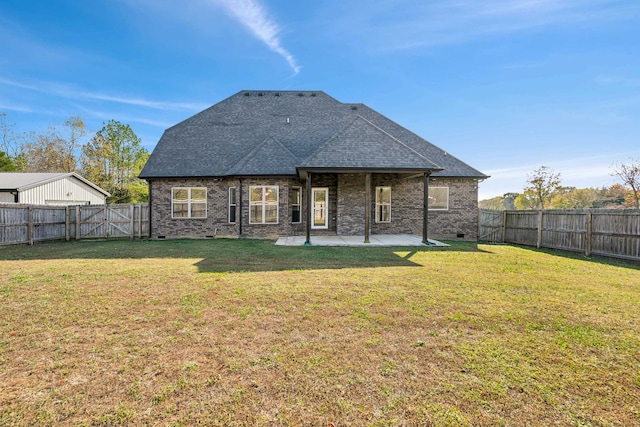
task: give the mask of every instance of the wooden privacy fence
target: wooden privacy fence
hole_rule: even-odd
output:
[[[508,211],[481,210],[479,222],[479,240],[490,242],[512,243],[533,246],[540,248],[551,248],[584,253],[586,256],[597,255],[640,261],[640,210],[610,210],[591,209],[585,210]]]
[[[115,204],[112,205],[52,206],[30,205],[0,205],[0,245],[32,243],[53,240],[73,240],[107,238],[140,238],[149,236],[149,209],[148,204]]]

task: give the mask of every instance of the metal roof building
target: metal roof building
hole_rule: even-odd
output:
[[[107,197],[111,195],[101,188],[75,173],[13,173],[1,172],[0,177],[0,203],[15,203],[41,205],[84,205],[105,204]]]

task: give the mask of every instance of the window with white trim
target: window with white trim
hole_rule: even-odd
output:
[[[301,223],[301,217],[302,195],[302,191],[301,187],[292,187],[290,191],[291,218],[291,223]]]
[[[376,195],[375,200],[376,204],[375,217],[375,221],[379,223],[386,223],[391,222],[391,187],[387,186],[385,187],[379,185],[376,189]]]
[[[428,196],[429,210],[449,210],[449,187],[433,187],[429,186]]]
[[[278,207],[279,197],[278,186],[250,186],[250,199],[249,222],[251,224],[278,224]]]
[[[229,208],[228,215],[228,219],[229,223],[236,223],[237,207],[237,202],[236,197],[237,193],[235,187],[230,187],[229,190],[228,197],[229,195],[228,204]]]
[[[174,187],[172,190],[172,218],[206,218],[207,214],[207,193],[206,188],[200,187]]]

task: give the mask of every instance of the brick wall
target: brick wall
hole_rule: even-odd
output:
[[[306,235],[306,183],[295,178],[242,179],[242,195],[240,191],[240,179],[183,179],[151,180],[150,185],[152,197],[151,238],[157,238],[163,236],[169,238],[185,237],[196,238],[213,237],[273,237],[289,235]],[[422,234],[423,178],[404,179],[395,174],[373,174],[371,194],[371,234]],[[312,187],[329,187],[328,230],[312,229],[312,235],[334,234],[345,235],[364,235],[364,174],[312,174]],[[430,187],[449,187],[449,209],[445,211],[429,211],[429,238],[452,240],[458,239],[476,240],[478,215],[477,200],[477,184],[476,180],[454,179],[430,179]],[[249,224],[249,188],[253,185],[276,185],[279,189],[279,224]],[[207,187],[207,217],[203,219],[171,219],[171,191],[172,187]],[[375,223],[375,186],[391,186],[391,223]],[[290,189],[295,186],[302,189],[302,223],[296,224],[291,223]],[[230,225],[228,215],[228,191],[229,187],[235,187],[240,202],[236,223]]]
[[[295,235],[303,235],[305,231],[304,223],[294,224],[292,222],[290,202],[290,190],[293,186],[304,188],[304,183],[296,179],[280,178],[254,178],[242,180],[243,189],[242,193],[242,237],[261,237],[276,238],[280,236]],[[279,192],[278,224],[249,224],[249,190],[251,186],[261,186],[263,185],[278,186]],[[302,208],[303,222],[304,220],[304,202]]]
[[[423,194],[424,182],[422,178],[418,178],[408,179],[399,177],[394,174],[378,174],[372,176],[372,212],[375,212],[375,188],[379,186],[391,186],[391,223],[379,223],[375,222],[375,216],[372,220],[372,234],[411,234],[422,235],[423,211]]]
[[[337,204],[340,210],[340,214],[337,218],[337,228],[336,230],[338,235],[364,235],[365,217],[365,195],[364,191],[365,181],[365,174],[338,174],[337,199]]]
[[[157,238],[163,236],[169,238],[185,237],[189,238],[220,237],[275,237],[283,235],[301,235],[305,233],[304,223],[296,224],[291,223],[290,189],[295,186],[300,187],[304,190],[304,184],[296,179],[276,178],[266,179],[242,179],[242,192],[240,192],[240,179],[178,179],[154,180],[150,182],[152,198],[152,217],[151,238]],[[256,185],[271,185],[278,186],[279,192],[278,224],[249,224],[249,187]],[[171,191],[172,187],[207,187],[207,217],[203,219],[189,218],[171,218]],[[228,204],[228,193],[230,187],[235,187],[238,201],[236,224],[229,223]],[[305,217],[305,207],[303,202],[302,211],[303,222]]]
[[[237,224],[228,224],[228,189],[230,185],[235,185],[238,180],[225,182],[208,179],[173,179],[169,180],[150,180],[151,206],[151,238],[166,237],[180,237],[201,238],[219,235],[237,235]],[[207,187],[207,217],[202,219],[181,218],[171,219],[171,190],[175,187]]]
[[[449,187],[449,209],[446,211],[429,211],[429,238],[448,240],[462,240],[476,241],[478,233],[478,186],[476,180],[466,179],[456,179],[436,178],[430,180],[430,186],[435,187]],[[461,233],[465,237],[456,237]]]

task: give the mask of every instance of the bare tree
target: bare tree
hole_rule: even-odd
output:
[[[76,160],[75,155],[72,151],[68,149],[66,142],[59,134],[55,128],[50,128],[44,132],[29,132],[26,137],[26,142],[23,147],[23,151],[26,157],[28,172],[72,172],[76,170]]]
[[[39,132],[33,131],[25,135],[25,142],[21,148],[21,152],[26,161],[26,171],[31,172],[73,172],[78,170],[78,162],[76,154],[81,149],[81,143],[80,139],[86,134],[84,123],[80,117],[76,116],[72,116],[65,122],[63,130],[55,126],[51,126],[47,131]]]
[[[14,131],[14,124],[7,122],[7,114],[3,112],[0,115],[0,151],[5,152],[8,157],[15,159],[20,153],[20,148],[17,137]]]
[[[630,158],[628,163],[618,163],[613,166],[613,171],[612,175],[618,177],[622,180],[623,184],[631,187],[635,203],[635,210],[640,208],[639,198],[640,186],[640,159],[634,159]]]

